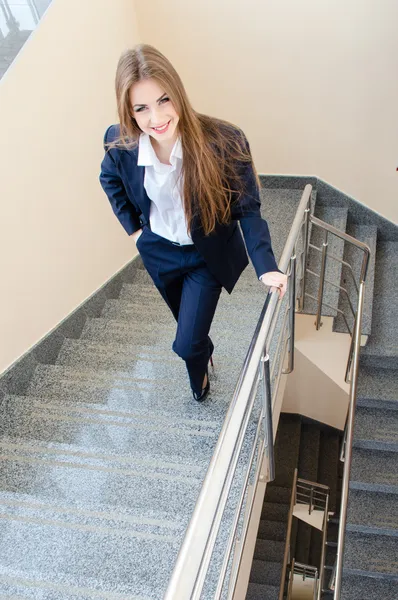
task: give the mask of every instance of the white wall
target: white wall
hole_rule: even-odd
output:
[[[103,154],[102,145],[103,134],[107,125],[117,120],[114,92],[114,75],[118,58],[122,51],[138,42],[133,0],[54,0],[36,31],[31,35],[25,47],[0,82],[0,127],[2,143],[0,150],[1,188],[0,217],[0,373],[48,332],[135,255],[135,245],[118,223],[98,182],[99,169]]]
[[[195,107],[201,111],[228,119],[239,124],[248,135],[259,172],[266,173],[317,175],[392,220],[398,220],[398,68],[398,0],[269,0],[262,2],[255,0],[189,0],[136,2],[137,17],[142,40],[157,46],[170,58],[181,75]]]

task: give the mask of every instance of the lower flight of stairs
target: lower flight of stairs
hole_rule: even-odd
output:
[[[296,415],[281,413],[275,447],[276,475],[275,480],[267,485],[259,528],[246,600],[277,600],[279,595],[288,517],[294,472],[298,467],[298,476],[330,486],[330,511],[335,511],[338,504],[340,469],[339,460],[339,448],[341,435],[339,431]],[[316,566],[319,564],[321,546],[317,530],[294,517],[292,531],[292,547],[297,561]]]

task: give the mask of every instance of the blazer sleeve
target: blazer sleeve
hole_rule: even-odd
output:
[[[267,272],[274,271],[282,272],[278,267],[275,259],[272,247],[270,234],[267,222],[261,216],[260,210],[261,202],[254,172],[251,163],[243,163],[240,170],[244,186],[244,192],[240,199],[232,204],[231,209],[231,215],[233,220],[239,220],[249,256],[253,264],[258,278]],[[245,137],[246,149],[250,152],[249,143]]]
[[[127,194],[123,183],[118,171],[116,162],[111,150],[107,149],[105,145],[109,140],[111,131],[114,126],[110,126],[105,133],[104,140],[104,145],[105,155],[101,164],[101,172],[99,178],[101,185],[105,192],[116,216],[127,233],[130,235],[141,228],[139,216],[134,206],[130,201]]]

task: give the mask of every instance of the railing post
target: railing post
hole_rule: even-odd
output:
[[[295,559],[293,559],[291,567],[289,582],[287,598],[287,600],[290,600],[291,598],[293,587],[294,577]]]
[[[303,246],[302,259],[302,274],[301,291],[299,301],[299,311],[302,312],[304,308],[305,291],[306,283],[306,270],[308,254],[309,231],[310,217],[309,219],[310,211],[310,205],[305,211],[304,234]],[[310,203],[310,196],[309,201]]]
[[[318,591],[317,600],[321,600],[322,591],[324,575],[325,560],[326,548],[327,535],[328,521],[329,499],[329,493],[326,498],[323,526],[322,546],[320,563],[319,578],[319,586]]]
[[[264,422],[264,445],[268,458],[269,471],[268,474],[268,481],[273,481],[275,477],[274,448],[273,437],[272,408],[272,402],[270,378],[269,356],[264,348],[264,355],[261,359],[260,364],[261,373],[260,378],[262,385],[262,393]]]
[[[288,374],[292,372],[294,368],[294,343],[295,339],[294,335],[295,329],[295,308],[296,286],[296,255],[292,255],[290,262],[290,271],[289,294],[289,334],[288,357],[288,365],[287,369],[282,374]]]
[[[354,334],[354,348],[352,368],[352,373],[350,389],[350,398],[347,422],[347,435],[345,449],[345,457],[342,486],[340,520],[339,524],[337,554],[336,559],[335,592],[334,599],[340,600],[343,560],[345,537],[345,531],[349,490],[349,480],[351,467],[353,435],[357,394],[357,380],[358,376],[361,333],[362,315],[364,295],[364,281],[360,283],[356,324]]]
[[[329,231],[325,230],[325,239],[322,246],[322,254],[321,265],[320,280],[318,294],[318,302],[316,320],[315,324],[318,331],[321,325],[322,307],[324,291],[325,275],[326,267],[326,263],[328,244],[328,232]]]

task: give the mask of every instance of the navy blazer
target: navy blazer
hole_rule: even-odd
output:
[[[249,264],[245,246],[251,259],[258,277],[269,271],[279,271],[273,254],[268,226],[260,213],[260,200],[251,164],[245,164],[241,170],[246,192],[239,201],[232,204],[232,221],[227,225],[216,224],[215,231],[206,236],[203,231],[199,217],[194,217],[191,229],[192,240],[205,261],[209,270],[225,289],[230,293],[245,268]],[[150,201],[144,187],[145,166],[137,166],[138,154],[138,147],[131,150],[112,148],[108,150],[104,147],[106,151],[101,166],[100,181],[115,214],[129,236],[144,225],[149,225]],[[111,142],[119,136],[119,125],[112,125],[107,130],[104,137],[104,144]],[[244,238],[243,240],[237,221],[239,221]]]

